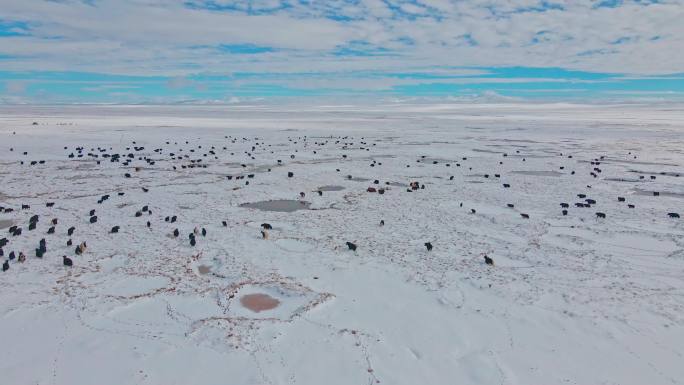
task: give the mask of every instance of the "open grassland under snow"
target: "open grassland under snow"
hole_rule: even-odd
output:
[[[684,221],[671,214],[684,215],[684,111],[679,107],[547,105],[395,105],[378,106],[268,107],[127,107],[123,106],[1,107],[0,113],[0,239],[6,238],[2,258],[8,268],[0,277],[0,384],[341,384],[678,384],[684,381]],[[44,256],[36,257],[40,239],[45,239]],[[88,245],[81,255],[74,251],[83,241]],[[71,267],[63,266],[63,255],[74,261]],[[494,265],[485,264],[484,254],[493,259]]]

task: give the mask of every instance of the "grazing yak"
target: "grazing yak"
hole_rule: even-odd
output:
[[[80,255],[82,254],[84,250],[83,251],[82,245],[78,245],[78,247],[77,245],[75,249],[75,253],[76,255]]]

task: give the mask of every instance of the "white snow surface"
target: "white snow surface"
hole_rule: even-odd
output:
[[[10,269],[0,274],[0,383],[85,385],[160,384],[684,384],[684,220],[668,217],[671,212],[684,215],[684,110],[681,106],[540,104],[476,105],[397,104],[369,106],[0,106],[0,206],[15,210],[0,213],[0,238],[7,238],[3,262],[11,251],[26,253],[26,262],[9,261]],[[310,201],[310,208],[281,213],[240,207],[244,203],[281,199]],[[240,297],[258,292],[280,301],[274,309],[254,312],[240,305]],[[207,231],[192,248],[187,236],[196,227]],[[578,193],[596,201],[590,208],[577,208]],[[34,255],[40,239],[45,238],[48,250],[41,260]],[[74,247],[84,240],[88,246],[83,255],[74,255]],[[40,215],[36,230],[27,230],[30,216]],[[12,223],[24,229],[18,237],[7,233]],[[417,181],[426,188],[407,193],[411,181]],[[55,234],[47,234],[51,218],[58,218]],[[73,225],[73,246],[67,247],[67,229]],[[73,259],[74,267],[62,266],[63,254]],[[273,225],[263,240],[260,223]],[[367,187],[386,188],[385,194],[366,192]],[[97,223],[89,224],[89,210],[96,209]],[[484,264],[484,253],[495,259],[494,267]],[[560,202],[569,202],[568,215],[562,216]],[[207,168],[187,168],[198,158]],[[101,155],[121,153],[120,163]],[[145,204],[152,213],[134,217]],[[83,157],[67,157],[81,146]],[[128,153],[135,154],[129,165],[122,165]],[[176,223],[164,222],[171,214],[179,217]],[[347,240],[359,247],[348,251]]]

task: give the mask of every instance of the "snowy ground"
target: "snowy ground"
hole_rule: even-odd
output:
[[[394,105],[382,106],[252,107],[0,107],[0,205],[15,211],[0,213],[0,238],[7,237],[3,262],[11,251],[26,253],[26,262],[9,261],[9,270],[0,275],[0,384],[526,384],[680,384],[684,376],[684,220],[667,217],[670,212],[684,215],[684,109],[678,107],[546,105]],[[277,199],[310,201],[308,209],[286,212],[264,211],[239,205]],[[266,294],[279,302],[275,308],[254,313],[240,302],[248,294]],[[207,229],[192,248],[188,235],[195,227]],[[579,193],[597,202],[590,207],[576,208]],[[46,239],[47,252],[42,260],[34,255],[40,239]],[[74,255],[74,247],[84,240],[89,245],[84,255]],[[261,239],[260,223],[271,223],[268,240]],[[28,231],[29,217],[40,215],[36,230]],[[408,184],[415,180],[426,188],[407,193]],[[59,218],[54,234],[47,234],[51,218]],[[62,267],[63,254],[74,260],[72,268]],[[24,229],[15,237],[7,231],[14,224]],[[366,192],[367,187],[386,188],[385,194]],[[89,210],[96,209],[97,223],[89,224]],[[484,253],[494,258],[495,267],[484,264]],[[568,215],[562,216],[560,202],[569,202]],[[198,158],[207,168],[187,168]],[[101,155],[121,153],[120,163]],[[126,167],[122,163],[130,152],[135,157]],[[347,240],[358,245],[356,252],[347,249]],[[146,204],[151,212],[135,216]],[[171,215],[179,217],[176,223],[164,222]]]

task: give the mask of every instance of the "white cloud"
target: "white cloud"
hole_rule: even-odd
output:
[[[629,0],[619,7],[594,8],[597,2],[589,0],[558,0],[552,3],[563,8],[542,11],[542,2],[537,0],[424,0],[413,3],[394,1],[394,5],[419,18],[398,14],[381,0],[365,0],[354,6],[345,1],[289,2],[287,7],[277,0],[247,1],[213,1],[219,5],[230,5],[238,11],[222,11],[184,7],[181,2],[156,0],[102,0],[89,4],[79,1],[4,0],[2,6],[2,20],[28,23],[31,36],[0,37],[0,54],[10,57],[0,61],[0,70],[73,70],[109,73],[183,75],[202,72],[280,72],[377,70],[381,71],[442,66],[514,66],[559,67],[592,71],[638,74],[660,74],[684,72],[684,2],[676,1],[645,5]],[[377,47],[386,47],[393,54],[379,57],[342,57],[331,54],[335,49],[355,41],[365,41]],[[273,48],[273,52],[246,55],[232,54],[211,48],[221,44],[248,44]],[[596,52],[593,56],[581,53]]]

